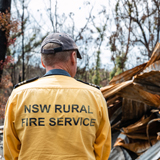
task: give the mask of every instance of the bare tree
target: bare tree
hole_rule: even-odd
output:
[[[25,0],[27,1],[21,0],[14,0],[14,3],[13,3],[16,15],[14,13],[14,17],[15,17],[21,21],[21,32],[14,36],[18,37],[17,38],[16,41],[15,46],[11,48],[11,53],[14,57],[16,60],[13,67],[12,78],[13,85],[14,85],[20,81],[31,78],[32,75],[28,75],[30,74],[26,73],[31,65],[29,64],[35,65],[40,64],[39,62],[35,63],[35,56],[40,53],[40,52],[41,51],[36,49],[39,48],[42,41],[46,35],[47,33],[47,31],[45,31],[46,33],[44,34],[41,33],[41,30],[45,30],[44,29],[34,16],[30,13],[28,9],[28,5],[30,2],[30,0]],[[35,76],[37,76],[36,73]]]
[[[115,8],[114,16],[116,27],[116,31],[112,32],[111,36],[110,37],[110,44],[112,53],[112,61],[116,64],[117,64],[116,59],[120,65],[118,66],[121,70],[122,73],[125,68],[125,64],[127,59],[128,54],[132,52],[133,47],[136,47],[139,51],[139,52],[142,56],[151,57],[152,52],[156,44],[159,40],[160,24],[160,1],[158,0],[149,0],[151,1],[145,0],[117,0],[117,2]]]
[[[103,6],[102,10],[98,13],[98,15],[99,19],[102,15],[102,20],[97,25],[96,21],[97,21],[95,17],[92,17],[92,23],[96,33],[97,33],[97,38],[95,39],[96,51],[96,59],[95,74],[96,75],[94,81],[94,83],[98,85],[99,83],[100,85],[100,72],[101,62],[100,58],[101,50],[103,44],[106,40],[106,31],[108,19],[109,19],[108,16],[106,9],[107,8]]]

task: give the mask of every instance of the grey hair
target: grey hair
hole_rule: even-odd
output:
[[[45,66],[50,66],[54,67],[55,64],[61,62],[66,62],[68,61],[70,56],[73,51],[64,51],[55,53],[50,54],[46,54],[42,53],[41,52],[42,60]],[[53,43],[49,43],[47,44],[42,48],[45,49],[51,49],[60,47],[60,45]]]

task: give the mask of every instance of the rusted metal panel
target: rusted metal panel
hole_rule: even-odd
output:
[[[158,110],[152,110],[149,115],[144,115],[140,120],[135,123],[128,126],[122,128],[121,136],[118,137],[114,145],[114,147],[117,146],[121,146],[137,154],[137,155],[141,155],[142,154],[158,141],[157,138],[157,132],[159,132],[160,131],[159,124],[160,123],[157,118],[158,117],[160,116]],[[148,125],[151,121],[154,122],[148,129]],[[149,133],[149,137],[148,135],[147,133]],[[124,133],[124,137],[123,135]]]
[[[136,85],[138,86],[139,84],[139,88],[143,89],[143,90],[151,93],[154,94],[160,95],[160,71],[149,71],[151,72],[143,73],[141,74],[136,76],[133,81],[135,84]]]
[[[142,64],[138,66],[124,72],[118,75],[113,77],[111,81],[108,83],[111,85],[117,84],[123,82],[127,81],[132,79],[132,77],[138,74],[143,71],[143,70],[145,67],[147,63],[143,63],[145,64]]]
[[[119,154],[117,151],[117,146],[124,147],[127,151],[130,150],[133,154],[133,151],[137,155],[142,155],[138,159],[142,160],[146,160],[153,159],[154,155],[149,153],[155,150],[150,150],[154,144],[158,144],[158,140],[160,136],[160,129],[159,125],[160,115],[157,118],[155,113],[148,114],[151,109],[157,107],[158,113],[160,109],[160,43],[157,43],[155,48],[149,61],[145,63],[134,68],[124,72],[117,76],[113,77],[108,86],[101,88],[101,91],[107,102],[109,111],[112,133],[114,129],[118,129],[122,131],[120,136],[117,138],[110,156],[110,159],[121,159],[119,160],[125,159],[124,152],[122,153],[118,147]],[[155,153],[156,153],[157,158],[160,153],[160,149],[157,149]],[[114,102],[119,99],[119,103]],[[120,119],[116,118],[121,115]],[[158,133],[158,138],[156,137]],[[149,159],[147,158],[149,154]]]
[[[137,120],[141,118],[144,114],[152,108],[152,107],[147,105],[144,103],[140,102],[125,98],[123,98],[122,107],[123,112],[122,113],[122,123],[129,122],[133,120]]]
[[[121,146],[137,154],[137,155],[141,155],[142,154],[151,147],[148,141],[146,140],[141,140],[137,139],[139,140],[134,139],[136,140],[129,139],[129,143],[125,143],[123,139],[119,138],[117,138],[117,140],[114,146],[114,147],[117,146]],[[156,144],[157,142],[157,141],[155,138],[153,141],[152,139],[152,144]]]
[[[114,85],[110,85],[112,86],[106,88],[106,87],[101,88],[101,91],[104,97],[107,98],[108,98],[114,95],[127,86],[130,86],[128,85],[132,84],[133,81],[131,80],[129,81],[123,82],[119,84]]]
[[[158,41],[156,45],[156,46],[149,61],[148,61],[146,66],[145,66],[144,70],[149,66],[155,62],[159,60],[160,60],[160,44]]]
[[[121,98],[117,98],[119,99],[116,99],[114,103],[109,105],[108,104],[107,102],[108,109],[109,117],[110,121],[111,119],[111,118],[115,111],[119,108],[121,108],[122,104]]]
[[[138,75],[135,77],[133,82],[138,83],[143,85],[143,84],[147,85],[151,85],[155,86],[160,87],[160,71],[152,71]]]
[[[107,85],[109,86],[101,87],[100,89],[102,93],[105,91],[106,91],[112,88],[114,85]]]
[[[147,116],[145,114],[140,120],[135,123],[130,125],[127,127],[123,127],[123,131],[122,133],[126,135],[130,138],[135,139],[139,139],[148,140],[147,134],[146,130],[147,132],[147,126],[149,122],[155,118],[156,118],[156,115],[152,113],[149,117],[145,117]],[[150,126],[149,130],[150,130],[149,134],[150,134],[151,139],[154,138],[156,139],[157,137],[157,132],[159,132],[160,131],[159,124],[158,122],[154,122],[156,123],[152,123],[154,124]]]
[[[114,95],[118,95],[118,96],[122,97],[136,101],[144,103],[148,105],[153,106],[160,107],[160,96],[158,95],[153,94],[143,90],[143,87],[140,86],[135,83],[133,85],[132,81],[133,83],[132,79],[131,81],[123,82],[120,84],[113,85],[113,86],[106,90],[103,90],[102,93],[103,95],[106,99]]]
[[[121,107],[119,108],[114,112],[110,118],[110,122],[111,126],[118,122],[121,118],[122,111]]]
[[[157,61],[151,64],[147,67],[144,69],[142,73],[144,73],[152,71],[160,71],[160,60]]]
[[[119,102],[122,98],[120,96],[116,95],[112,97],[108,100],[107,101],[107,105],[108,107],[112,107],[115,103]]]
[[[117,76],[113,77],[108,86],[101,88],[101,91],[107,102],[108,106],[112,131],[115,129],[119,129],[123,127],[123,131],[121,135],[126,135],[124,136],[119,136],[114,146],[114,147],[121,146],[139,155],[143,154],[147,150],[158,141],[160,134],[159,119],[160,117],[156,119],[156,115],[152,113],[149,117],[146,117],[146,112],[150,111],[153,107],[157,107],[158,113],[160,109],[160,43],[157,43],[155,48],[149,61],[145,63],[134,68],[124,72]],[[123,137],[127,137],[129,140],[127,143]],[[119,104],[114,102],[119,98]],[[121,119],[115,119],[121,114]],[[113,155],[110,157],[114,158],[115,155]],[[118,154],[119,153],[113,152],[114,154]],[[160,148],[158,152],[160,155]],[[139,118],[140,120],[135,123]],[[157,132],[158,133],[158,139],[157,138]]]
[[[149,89],[150,88],[143,89],[147,86],[144,85],[144,86],[137,83],[133,83],[133,81],[131,80],[129,81],[123,82],[119,84],[114,85],[109,88],[106,89],[108,90],[103,89],[102,93],[103,95],[106,99],[114,95],[118,95],[118,96],[130,99],[136,101],[144,103],[148,105],[153,106],[160,107],[160,95],[154,94],[147,92]]]
[[[160,76],[160,72],[158,71],[150,71],[152,72],[144,73],[135,77],[134,80],[131,80],[117,84],[101,88],[102,93],[103,95],[107,100],[108,101],[110,97],[115,96],[119,96],[130,99],[136,101],[144,103],[148,105],[155,106],[159,107],[160,105],[160,80],[159,82]]]
[[[139,86],[134,84],[130,84],[130,85],[124,88],[117,93],[119,95],[122,97],[130,99],[135,101],[142,102],[150,106],[160,107],[160,96],[158,95],[152,94],[148,92],[143,90],[144,89]]]

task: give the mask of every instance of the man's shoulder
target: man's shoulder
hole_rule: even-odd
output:
[[[91,83],[85,82],[81,80],[77,80],[77,81],[87,85],[95,88],[99,90],[100,90],[100,87],[97,85]]]
[[[36,80],[40,78],[39,77],[35,77],[21,82],[20,82],[14,86],[14,90],[15,89],[25,84],[27,84]]]
[[[101,95],[101,91],[99,86],[88,82],[80,81],[82,80],[77,80],[78,88],[84,90],[84,89],[95,94]]]
[[[70,88],[70,89],[74,88],[84,89],[96,92],[101,92],[99,86],[91,83],[85,82],[81,80],[77,80],[73,78],[71,80],[70,77],[66,77],[64,76],[62,81],[62,78],[58,76],[55,77],[44,77],[38,78],[40,77],[35,77],[31,79],[26,80],[15,85],[14,88],[15,92],[16,92],[28,89],[39,88]],[[68,79],[65,79],[66,78]]]

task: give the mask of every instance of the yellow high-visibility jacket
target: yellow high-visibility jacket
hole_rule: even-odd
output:
[[[5,160],[78,160],[107,160],[109,156],[111,147],[111,132],[106,103],[102,94],[101,91],[93,87],[80,82],[70,77],[62,75],[54,75],[50,76],[44,77],[14,89],[7,102],[5,114],[4,137],[4,154]]]

